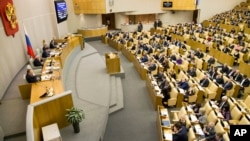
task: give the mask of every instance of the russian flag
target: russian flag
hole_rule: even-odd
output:
[[[30,40],[25,27],[24,28],[25,36],[27,47],[27,52],[30,57],[35,58],[35,55],[33,51],[33,48],[32,48]]]

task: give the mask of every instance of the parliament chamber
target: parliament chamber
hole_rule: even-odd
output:
[[[249,3],[243,3],[231,10],[216,15],[210,19],[204,21],[200,24],[186,23],[182,23],[175,25],[168,25],[163,27],[151,28],[150,31],[144,30],[141,33],[136,31],[132,32],[123,31],[111,32],[102,37],[102,42],[119,51],[133,64],[135,69],[142,80],[144,80],[154,108],[157,112],[156,123],[158,127],[161,141],[169,140],[173,140],[173,125],[180,120],[181,116],[185,116],[186,126],[188,133],[188,140],[190,141],[199,139],[206,140],[206,136],[203,129],[204,125],[206,127],[209,123],[213,123],[213,127],[215,131],[214,137],[221,136],[225,141],[229,141],[230,125],[250,125],[250,108],[248,102],[250,97],[249,92],[249,65],[250,58],[249,53],[249,25],[248,21],[249,11]],[[207,121],[206,125],[201,124],[196,113],[198,112],[193,110],[196,105],[200,105],[200,109],[204,110]],[[225,97],[229,107],[230,118],[226,119],[225,115],[219,104]],[[167,94],[169,95],[165,102],[165,88],[171,87]],[[184,88],[179,84],[183,81],[188,84],[189,88]],[[195,75],[191,76],[191,69],[195,68]],[[207,79],[208,83],[204,86],[203,79]],[[187,94],[190,90],[193,91],[192,95]],[[224,71],[224,65],[228,70]],[[229,82],[231,87],[227,89]],[[232,14],[236,17],[231,18]],[[172,110],[177,108],[179,110]]]
[[[112,0],[105,4],[103,0],[92,1],[80,1],[72,0],[70,10],[75,12],[75,17],[69,15],[70,22],[74,21],[74,27],[81,25],[74,34],[70,34],[63,30],[68,25],[62,24],[57,25],[58,34],[68,36],[54,40],[59,44],[56,48],[50,50],[50,56],[43,59],[43,66],[37,67],[33,66],[33,58],[29,59],[27,69],[33,69],[34,73],[38,75],[38,81],[33,83],[26,83],[18,86],[22,100],[28,100],[26,119],[26,136],[29,141],[34,140],[38,141],[43,140],[53,134],[57,140],[71,140],[71,136],[79,140],[103,140],[106,126],[112,104],[108,103],[109,96],[104,93],[113,87],[106,83],[95,81],[86,77],[78,77],[78,74],[90,75],[96,73],[94,77],[98,78],[100,70],[105,72],[104,80],[112,81],[109,75],[120,73],[122,60],[124,56],[133,67],[139,78],[146,86],[142,88],[147,91],[151,106],[156,114],[155,122],[158,132],[159,141],[176,140],[176,124],[185,121],[181,129],[186,129],[187,141],[202,140],[207,140],[204,128],[212,125],[215,131],[212,138],[221,137],[226,141],[230,141],[230,125],[250,125],[250,119],[250,82],[249,63],[250,59],[249,52],[250,46],[249,1],[241,3],[230,10],[215,15],[209,19],[204,20],[199,24],[192,22],[183,22],[172,25],[164,20],[164,24],[155,28],[153,21],[160,17],[166,18],[167,14],[178,17],[183,11],[178,8],[186,10],[196,10],[198,1],[189,0],[185,2],[174,0],[179,3],[171,8],[163,6],[165,1],[169,5],[169,1],[161,0],[161,11],[156,14],[150,14],[155,17],[143,23],[144,29],[139,33],[137,24],[127,24],[131,16],[137,15],[136,23],[141,20],[139,15],[145,15],[138,12],[131,10],[122,15]],[[87,113],[93,113],[86,120],[83,135],[72,135],[68,128],[69,124],[64,117],[67,109],[77,105],[87,109]],[[101,35],[101,42],[115,52],[106,52],[100,60],[98,53],[86,46],[84,38],[94,38]],[[111,25],[104,25],[103,21],[111,19],[104,19],[95,21],[93,17],[100,18],[100,13],[113,14],[117,12],[115,26],[121,30],[109,30]],[[86,88],[85,83],[96,85],[99,89],[93,90],[93,97],[89,98],[73,95],[81,92],[90,95],[89,91],[80,92],[80,88]],[[93,62],[88,69],[93,69],[91,73],[86,71],[86,62]],[[87,23],[96,23],[90,26],[81,26]],[[205,117],[206,123],[202,121],[201,117]],[[65,77],[70,78],[71,85]],[[90,8],[84,12],[84,7]],[[86,103],[94,104],[89,107]],[[160,12],[167,12],[165,16]],[[81,22],[76,22],[77,17]],[[222,108],[227,103],[228,107]],[[62,138],[61,135],[70,137]],[[1,127],[0,129],[0,141],[1,139]],[[121,79],[118,84],[122,85]],[[28,24],[27,18],[24,22]],[[22,76],[26,82],[25,75]],[[79,102],[74,99],[83,100]],[[96,60],[102,63],[95,63]],[[98,6],[94,4],[98,1]],[[89,3],[89,7],[84,2]],[[93,9],[98,11],[93,13]],[[74,74],[69,73],[74,70]],[[123,89],[118,89],[117,93]],[[96,137],[91,137],[94,133]],[[227,114],[225,111],[228,108]]]

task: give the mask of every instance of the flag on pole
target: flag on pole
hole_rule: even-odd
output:
[[[35,55],[33,51],[33,48],[32,48],[30,40],[26,30],[25,25],[24,28],[25,36],[27,47],[27,52],[30,57],[35,58]]]

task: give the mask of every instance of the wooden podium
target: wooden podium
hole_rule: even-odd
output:
[[[118,53],[106,53],[105,55],[106,65],[107,73],[111,74],[112,73],[116,73],[120,72],[120,59],[118,55]]]

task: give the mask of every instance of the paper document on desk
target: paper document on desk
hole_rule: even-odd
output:
[[[196,116],[192,115],[190,115],[191,121],[194,122],[198,122],[198,120]]]
[[[167,109],[161,109],[160,113],[161,111],[161,115],[166,116],[168,116],[168,112]]]
[[[204,133],[200,126],[201,125],[196,125],[194,126],[195,128],[196,133],[202,136],[204,135]]]
[[[52,70],[50,69],[57,70],[61,68],[57,66],[58,67],[54,66],[48,66],[44,68],[47,70]]]
[[[42,75],[41,77],[41,81],[50,80],[52,76],[53,75]]]
[[[173,139],[172,134],[168,133],[164,133],[164,139],[170,141],[172,141],[172,137]]]
[[[157,82],[156,81],[152,81],[152,85],[156,86],[157,84]]]
[[[193,108],[192,110],[191,105],[189,105],[187,106],[187,110],[189,113],[193,112]]]
[[[156,92],[157,92],[161,91],[159,87],[160,86],[155,86],[154,88]]]
[[[184,94],[185,93],[184,89],[179,88],[181,94]]]

